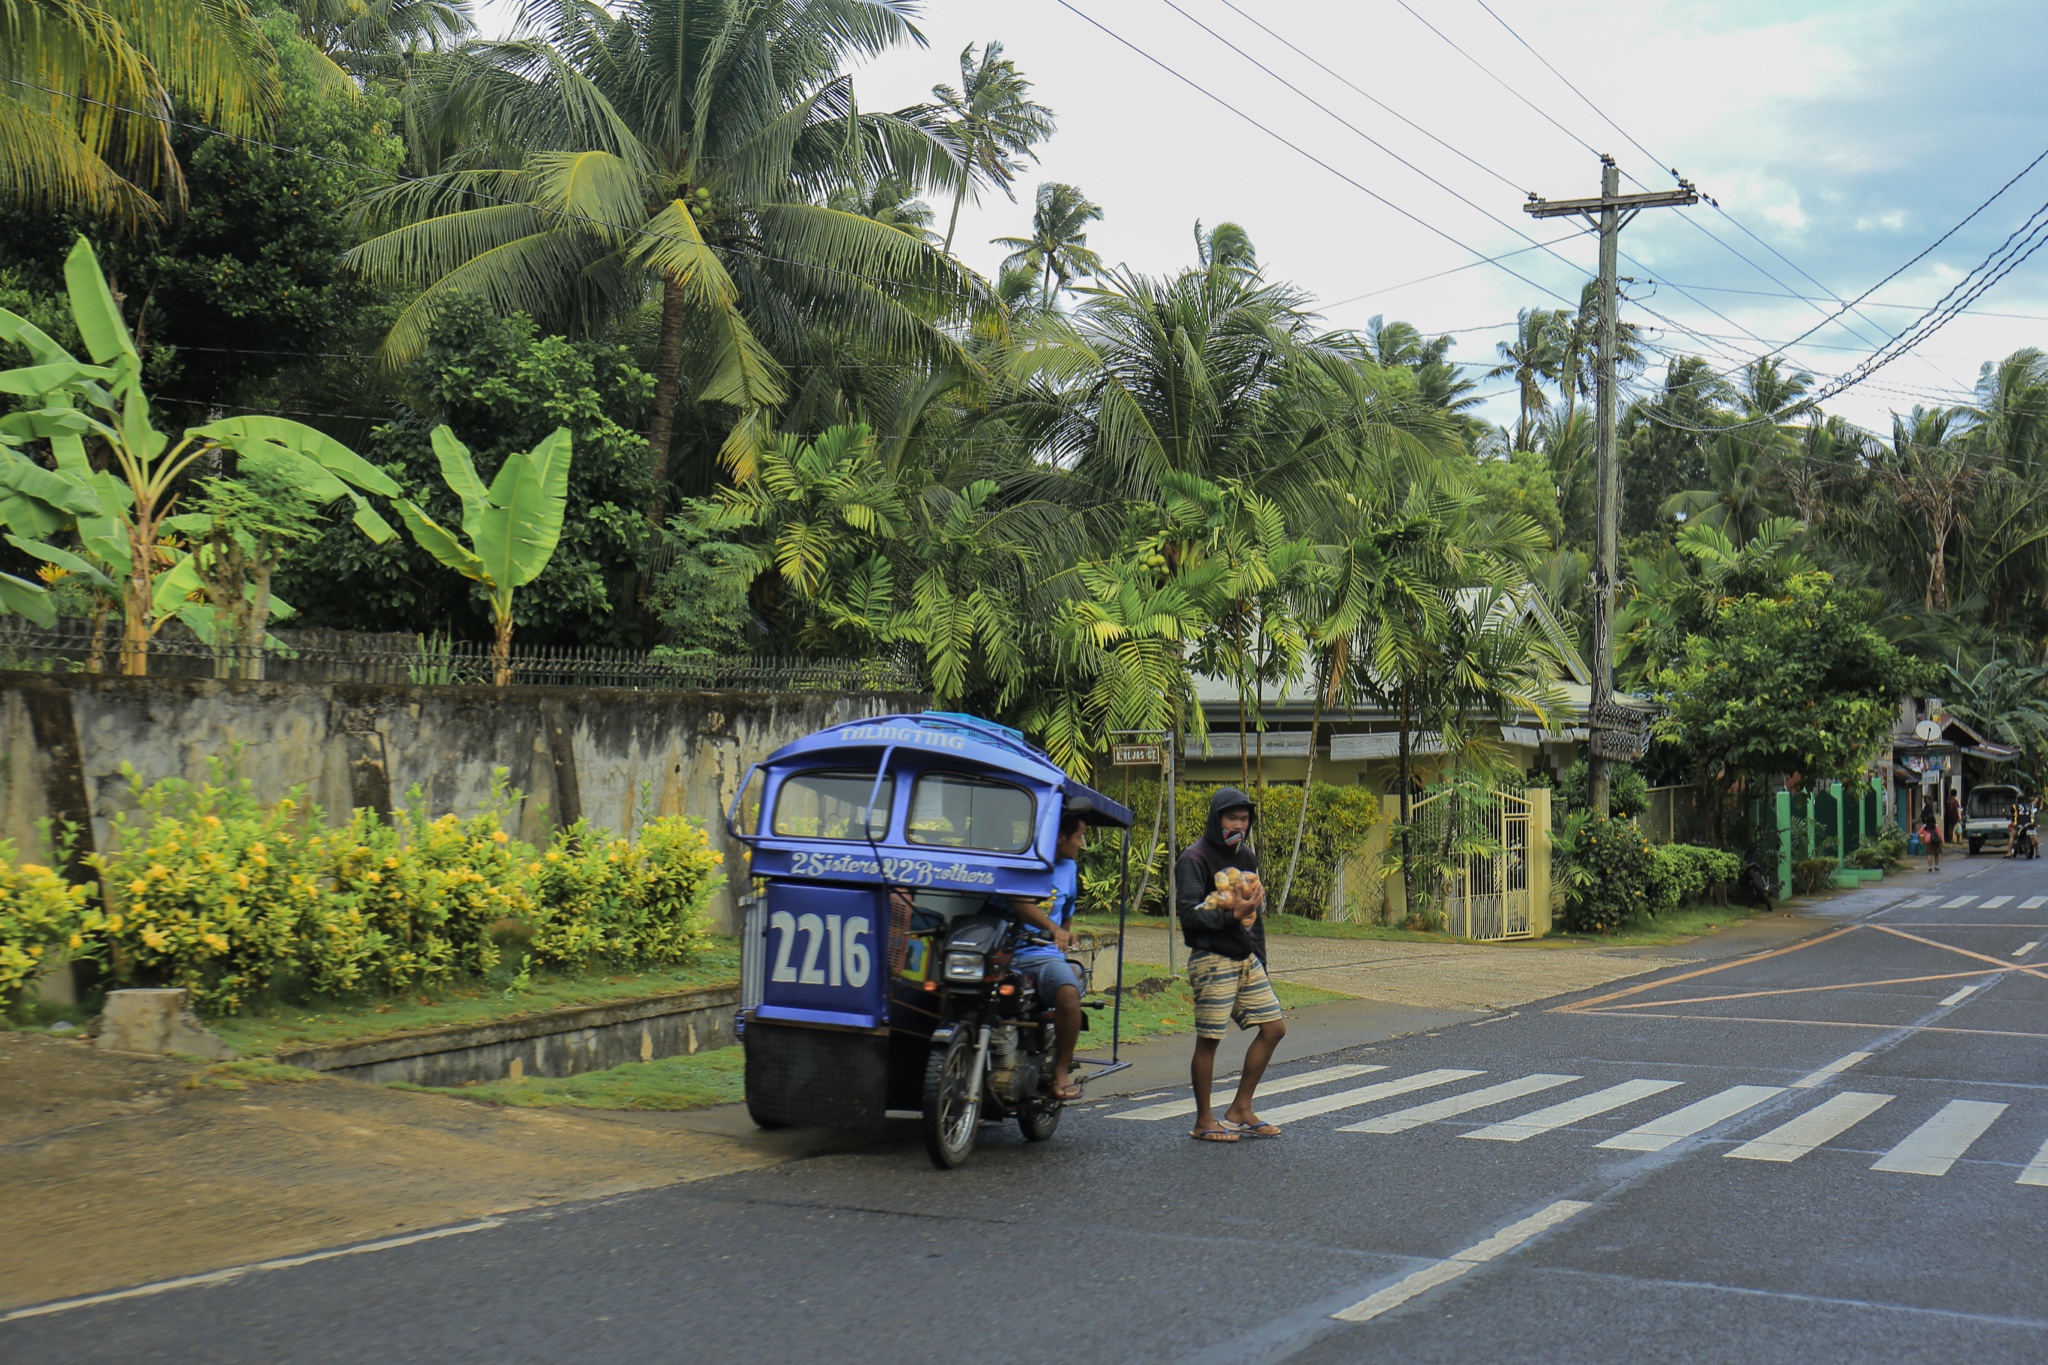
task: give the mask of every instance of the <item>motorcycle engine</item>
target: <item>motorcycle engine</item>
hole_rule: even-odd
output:
[[[1031,1048],[1020,1046],[1019,1029],[1014,1025],[1002,1025],[991,1032],[989,1052],[988,1088],[1006,1108],[1017,1109],[1038,1090],[1042,1079],[1044,1059],[1041,1053]]]

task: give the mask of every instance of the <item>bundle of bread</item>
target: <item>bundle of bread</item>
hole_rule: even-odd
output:
[[[1214,874],[1215,889],[1205,899],[1202,904],[1205,909],[1225,908],[1225,902],[1251,892],[1259,885],[1258,873],[1244,871],[1235,867],[1227,867]]]

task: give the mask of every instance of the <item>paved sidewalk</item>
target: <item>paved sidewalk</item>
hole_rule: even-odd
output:
[[[1568,944],[1482,945],[1275,935],[1269,939],[1270,969],[1276,977],[1364,998],[1419,1008],[1483,1010],[1506,1009],[1671,965],[1651,948],[1602,948]],[[1129,931],[1129,961],[1158,964],[1167,961],[1166,931],[1147,927]],[[1185,951],[1175,944],[1177,962]]]
[[[202,1068],[167,1058],[99,1051],[77,1042],[0,1030],[0,1309],[396,1235],[507,1212],[729,1174],[828,1150],[845,1135],[691,1132],[632,1121],[639,1116],[503,1108],[340,1080],[228,1090],[185,1086]]]

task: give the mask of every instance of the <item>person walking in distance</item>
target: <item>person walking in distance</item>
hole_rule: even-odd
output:
[[[1942,839],[1937,809],[1934,798],[1930,795],[1924,803],[1921,813],[1919,835],[1928,861],[1926,870],[1930,872],[1938,870]]]
[[[1962,806],[1956,791],[1951,787],[1946,796],[1944,842],[1953,843],[1957,841],[1958,831],[1963,823]]]
[[[1190,1072],[1197,1113],[1191,1137],[1206,1142],[1235,1142],[1243,1138],[1278,1138],[1282,1130],[1259,1119],[1253,1107],[1256,1088],[1286,1030],[1281,1008],[1265,969],[1266,943],[1260,913],[1266,894],[1257,877],[1258,859],[1247,842],[1256,814],[1250,798],[1241,790],[1225,786],[1213,796],[1203,836],[1182,853],[1175,866],[1173,887],[1176,910],[1188,952],[1187,974],[1195,998],[1196,1040]],[[1211,1105],[1216,1051],[1232,1019],[1243,1029],[1258,1030],[1245,1055],[1235,1096],[1219,1120]]]

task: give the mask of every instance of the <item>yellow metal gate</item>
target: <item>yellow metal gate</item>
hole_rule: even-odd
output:
[[[1455,855],[1443,872],[1438,895],[1447,933],[1478,941],[1499,941],[1532,937],[1536,934],[1531,893],[1531,802],[1523,796],[1494,790],[1489,801],[1468,809],[1467,819],[1475,824],[1454,841],[1467,847],[1483,844],[1484,848]],[[1424,831],[1448,816],[1447,803],[1438,795],[1415,804],[1415,821]],[[1429,806],[1440,806],[1433,821],[1424,811]]]

